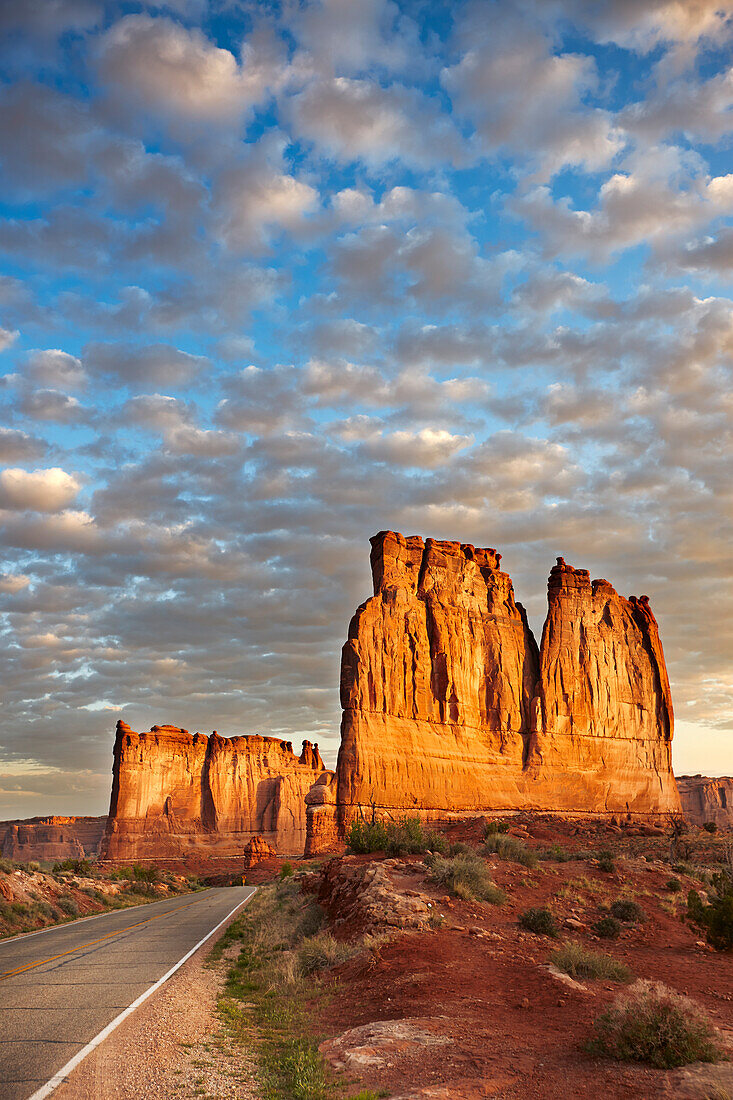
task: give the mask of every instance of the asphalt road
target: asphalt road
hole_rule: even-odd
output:
[[[0,942],[0,1100],[27,1100],[125,1009],[156,982],[238,905],[255,892],[249,887],[209,889],[64,925],[41,933]]]

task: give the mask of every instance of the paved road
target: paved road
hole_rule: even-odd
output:
[[[212,889],[107,914],[25,937],[0,942],[0,1100],[27,1100],[118,1015],[172,967],[238,905],[255,893],[248,887]]]

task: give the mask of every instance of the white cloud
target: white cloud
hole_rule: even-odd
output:
[[[443,163],[462,164],[468,160],[463,140],[448,116],[443,114],[436,105],[416,90],[395,84],[385,88],[371,80],[338,77],[312,83],[289,101],[287,112],[294,131],[300,138],[314,143],[321,154],[342,162],[360,161],[375,170],[396,160],[421,168]]]
[[[60,468],[55,467],[30,471],[19,468],[9,468],[0,472],[0,508],[15,510],[27,510],[41,512],[58,512],[68,507],[75,499],[80,489],[80,484],[77,479]]]
[[[9,349],[19,336],[19,332],[6,329],[0,326],[0,352]]]
[[[405,431],[384,432],[377,430],[372,438],[362,441],[359,450],[364,456],[381,463],[393,463],[400,466],[430,469],[445,465],[460,451],[469,446],[473,441],[472,437],[453,434],[442,428],[425,428],[417,431]]]
[[[150,110],[195,123],[230,123],[248,113],[280,78],[280,63],[270,44],[256,37],[244,47],[241,67],[231,51],[215,46],[199,29],[189,29],[168,18],[137,14],[126,16],[108,30],[99,44],[99,75],[104,84]]]
[[[208,359],[182,351],[168,345],[159,344],[136,347],[124,344],[94,343],[84,348],[84,361],[90,373],[115,377],[124,384],[134,386],[167,385],[174,386],[187,384],[204,377],[210,366]]]
[[[30,582],[30,578],[23,574],[6,574],[0,575],[0,592],[8,594],[15,594],[23,590],[29,586]]]
[[[59,388],[77,388],[83,386],[87,379],[80,359],[59,349],[33,349],[28,354],[26,364],[26,370],[28,374],[36,383],[50,387]]]

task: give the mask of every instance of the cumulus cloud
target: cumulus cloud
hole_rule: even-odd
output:
[[[45,453],[47,446],[43,440],[32,436],[24,431],[0,426],[0,462],[29,461],[37,458]]]
[[[86,374],[80,359],[59,349],[39,349],[28,352],[26,363],[26,370],[28,377],[38,384],[53,387],[69,389],[83,386],[86,381]]]
[[[484,3],[467,5],[457,27],[457,43],[462,52],[459,62],[443,70],[442,81],[458,109],[472,120],[485,150],[492,152],[509,151],[522,160],[530,158],[536,162],[538,176],[546,178],[570,164],[594,171],[607,165],[625,144],[609,112],[583,103],[587,94],[597,89],[597,75],[593,59],[584,54],[554,52],[549,41],[532,26],[508,15],[501,20],[488,20]]]
[[[166,17],[138,14],[125,16],[106,32],[99,45],[99,77],[107,87],[151,111],[197,124],[230,123],[248,113],[265,95],[268,89],[278,78],[279,64],[262,42],[253,41],[244,48],[241,65],[229,50],[218,47],[196,28],[189,29]]]
[[[190,354],[170,346],[160,344],[137,347],[120,344],[93,343],[84,348],[84,361],[91,374],[114,377],[123,384],[133,386],[165,385],[176,386],[193,382],[204,377],[209,368],[209,361],[204,357]]]
[[[0,326],[0,352],[8,349],[17,339],[19,335],[19,331],[11,331]]]
[[[0,472],[0,508],[41,512],[58,512],[64,509],[74,501],[80,489],[79,481],[59,467],[29,471],[19,468],[9,468]]]
[[[385,88],[371,80],[335,77],[330,80],[316,81],[292,98],[288,107],[289,119],[296,135],[314,144],[322,154],[342,162],[360,161],[376,170],[397,159],[420,168],[443,163],[461,164],[466,162],[467,154],[460,134],[448,117],[431,101],[414,89],[394,84]]]

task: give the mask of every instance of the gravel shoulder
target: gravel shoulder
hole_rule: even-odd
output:
[[[218,962],[206,963],[213,945],[210,941],[199,949],[178,972],[95,1049],[53,1094],[55,1100],[184,1100],[190,1097],[205,1097],[209,1100],[258,1100],[254,1067],[247,1049],[229,1035],[217,1015],[216,1005],[230,961],[226,951]]]

